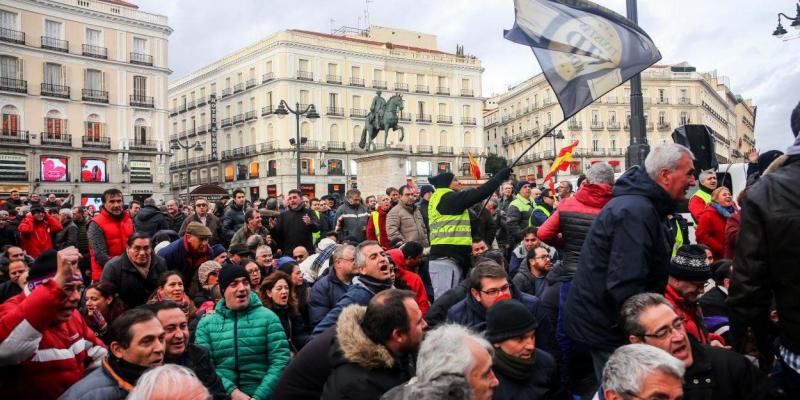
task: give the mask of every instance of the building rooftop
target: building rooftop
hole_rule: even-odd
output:
[[[138,6],[130,2],[129,2],[122,0],[99,0],[99,1],[112,4],[117,5],[138,9]]]

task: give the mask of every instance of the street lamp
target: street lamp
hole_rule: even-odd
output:
[[[800,1],[796,6],[796,17],[792,18],[782,13],[778,13],[778,25],[772,35],[778,38],[782,38],[788,33],[785,28],[781,24],[781,16],[788,20],[792,21],[790,26],[797,30],[800,30]]]
[[[299,191],[301,187],[301,161],[300,157],[301,153],[301,145],[307,141],[307,138],[300,138],[300,116],[305,115],[307,119],[314,120],[320,117],[313,104],[308,105],[304,110],[300,110],[300,102],[296,103],[294,110],[283,100],[281,100],[279,105],[274,112],[279,118],[282,118],[290,113],[294,114],[296,117],[296,137],[290,140],[290,144],[296,147],[296,187]]]
[[[553,161],[554,163],[557,157],[557,150],[556,139],[564,139],[563,131],[562,130],[558,130],[558,132],[552,131],[551,131],[545,135],[553,138]],[[554,175],[554,182],[557,182],[557,170]]]
[[[183,149],[185,150],[187,171],[186,201],[188,205],[190,202],[190,173],[188,169],[189,159],[189,149],[192,148],[197,152],[205,151],[200,141],[196,141],[192,144],[189,144],[188,137],[185,144],[178,139],[176,139],[171,142],[170,149],[174,152]]]

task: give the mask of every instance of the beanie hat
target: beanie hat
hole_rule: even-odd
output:
[[[297,263],[297,261],[293,258],[288,256],[284,256],[278,259],[278,268],[279,268],[285,264],[290,262],[293,263]]]
[[[218,285],[219,283],[220,291],[224,296],[224,293],[227,287],[234,281],[239,278],[245,278],[249,283],[249,276],[245,268],[239,265],[230,263],[226,263],[224,267],[223,266],[219,272]]]
[[[757,161],[758,171],[763,174],[774,160],[783,155],[784,153],[778,150],[772,150],[765,152],[758,157]]]
[[[690,281],[703,281],[711,278],[711,272],[710,268],[706,263],[706,257],[705,250],[700,245],[684,245],[677,249],[676,255],[672,259],[668,267],[668,275],[679,280]]]
[[[229,253],[232,255],[247,256],[251,253],[246,243],[236,243],[238,244],[231,245],[229,249]]]
[[[444,172],[437,175],[428,178],[429,182],[436,188],[448,188],[455,176],[449,172]]]
[[[434,191],[434,187],[430,185],[421,185],[419,190],[420,190],[419,194],[420,198],[424,197],[424,195],[430,193]]]
[[[187,227],[186,234],[187,234],[201,238],[208,238],[212,237],[212,233],[210,229],[204,225],[198,222],[190,222]]]
[[[215,261],[210,260],[204,262],[199,266],[197,274],[198,275],[198,279],[201,285],[206,285],[208,277],[212,272],[218,274],[221,268],[221,265]]]
[[[221,254],[227,252],[227,251],[223,245],[219,244],[215,244],[215,245],[211,247],[212,255],[213,258],[215,258]]]
[[[523,186],[528,185],[530,186],[530,182],[526,180],[520,180],[515,184],[514,189],[514,190],[517,194],[521,190]]]
[[[41,212],[44,213],[45,211],[44,207],[40,204],[39,203],[35,203],[30,206],[30,213],[32,214],[37,212]]]
[[[486,336],[489,342],[493,343],[499,343],[511,338],[518,337],[528,332],[535,330],[538,326],[538,322],[527,307],[517,300],[511,299],[510,300],[502,301],[496,303],[489,308],[486,314]]]

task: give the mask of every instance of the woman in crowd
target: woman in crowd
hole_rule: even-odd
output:
[[[261,270],[258,264],[254,260],[246,259],[241,261],[243,265],[244,265],[249,277],[250,283],[251,288],[255,289],[259,288],[262,280]]]
[[[712,192],[712,200],[700,215],[697,227],[696,234],[697,243],[706,245],[710,248],[715,260],[724,259],[725,232],[726,221],[738,210],[733,202],[731,193],[729,189],[725,187],[719,187]]]
[[[194,304],[187,295],[184,288],[184,282],[182,276],[176,271],[168,271],[160,275],[157,289],[148,301],[148,304],[153,304],[168,300],[173,301],[179,304],[181,309],[187,315],[187,320],[191,321],[194,317],[196,312],[196,308]]]
[[[85,293],[85,305],[81,310],[81,314],[89,327],[93,330],[97,337],[106,343],[110,343],[107,336],[110,327],[114,320],[125,311],[126,308],[122,301],[115,297],[115,287],[111,282],[101,281],[95,283],[88,287]]]
[[[293,261],[288,261],[281,264],[278,270],[291,277],[292,291],[297,300],[299,312],[303,317],[306,326],[310,326],[310,319],[308,312],[309,290],[308,286],[306,284],[299,266],[297,262]]]
[[[289,342],[290,349],[293,353],[297,353],[311,338],[307,331],[302,317],[299,312],[297,300],[293,293],[293,285],[291,277],[285,273],[276,271],[264,279],[262,284],[259,289],[259,295],[263,304],[277,315],[280,319]]]
[[[203,263],[199,266],[195,281],[193,283],[194,288],[193,292],[195,293],[193,300],[196,307],[201,308],[203,304],[209,301],[214,301],[212,290],[217,284],[218,276],[221,266],[217,261],[210,260]]]

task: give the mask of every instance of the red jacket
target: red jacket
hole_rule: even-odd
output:
[[[708,205],[704,211],[700,215],[696,231],[696,240],[698,244],[706,244],[711,250],[715,260],[722,259],[724,255],[725,233],[725,229],[726,221],[712,206]]]
[[[67,295],[53,280],[39,286],[29,295],[23,293],[12,298],[0,305],[0,366],[4,372],[0,377],[0,392],[3,398],[16,399],[56,399],[72,385],[84,377],[86,370],[99,366],[102,359],[107,353],[103,344],[86,324],[76,309],[68,322],[56,322],[57,315]]]
[[[740,228],[741,220],[741,211],[736,211],[727,221],[725,227],[725,241],[724,258],[732,260],[735,256],[735,250]]]
[[[391,209],[384,211],[379,207],[377,211],[379,224],[380,238],[376,238],[375,230],[374,221],[372,214],[370,214],[370,218],[367,224],[366,234],[367,236],[367,240],[374,240],[379,241],[380,245],[385,249],[389,249],[391,245],[386,229],[386,216]]]
[[[90,223],[96,223],[102,231],[104,236],[107,254],[111,258],[122,254],[125,250],[128,238],[133,234],[134,230],[133,223],[128,213],[123,212],[122,217],[118,219],[110,215],[106,209],[102,208],[100,213],[94,217]],[[99,264],[96,260],[92,246],[90,246],[90,250],[92,271],[92,281],[99,281],[102,274],[102,270],[104,266]]]
[[[700,216],[706,208],[707,204],[704,200],[697,196],[693,196],[689,199],[688,208],[695,222],[698,223]]]
[[[672,305],[674,310],[678,316],[684,319],[684,325],[686,332],[692,336],[703,344],[710,344],[711,341],[716,340],[725,345],[724,339],[720,335],[713,333],[708,333],[703,321],[703,316],[701,311],[696,303],[691,304],[682,297],[667,283],[664,296]]]
[[[425,288],[420,276],[416,273],[408,270],[405,266],[405,260],[401,249],[392,249],[387,252],[392,258],[397,267],[396,277],[397,277],[406,282],[412,291],[416,293],[415,301],[418,305],[424,318],[430,307],[430,302]]]
[[[28,214],[19,224],[20,240],[21,246],[31,257],[36,258],[44,251],[53,248],[52,234],[60,232],[63,228],[59,220],[45,212],[45,219],[40,222],[35,220],[32,214]]]
[[[563,232],[560,214],[568,212],[595,216],[599,214],[602,207],[610,201],[612,197],[612,186],[603,184],[587,184],[579,189],[574,195],[560,202],[558,207],[554,212],[537,231],[537,238],[552,246],[563,247],[563,243],[562,238],[559,238],[559,234]]]

